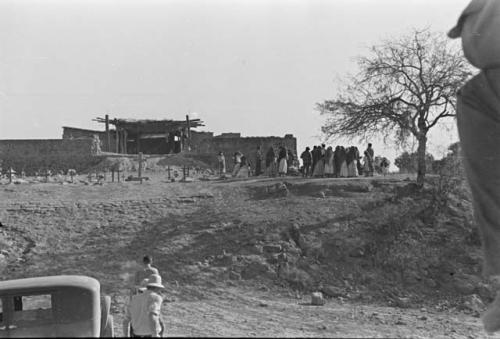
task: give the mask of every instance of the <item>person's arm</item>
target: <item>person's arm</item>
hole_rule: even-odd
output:
[[[158,314],[154,312],[150,312],[149,314],[149,318],[151,325],[152,330],[153,328],[153,337],[159,337],[159,334],[161,331],[160,319],[159,314]]]
[[[125,317],[123,321],[123,333],[124,337],[130,337],[131,333],[130,332],[130,324],[131,320],[130,309],[130,302],[129,304],[126,308]]]
[[[163,298],[159,296],[155,296],[154,299],[149,308],[149,314],[148,314],[150,322],[150,327],[153,331],[153,337],[159,337],[159,333],[161,332],[161,326],[160,321],[161,307],[163,300]]]

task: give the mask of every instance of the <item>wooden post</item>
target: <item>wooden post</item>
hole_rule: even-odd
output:
[[[188,139],[189,138],[191,137],[190,132],[190,122],[189,115],[186,115],[187,132]]]
[[[110,149],[110,141],[109,124],[109,115],[106,114],[105,117],[105,127],[107,142],[106,151],[108,152],[112,151]]]
[[[114,182],[114,173],[115,173],[114,169],[111,169],[112,178],[112,182]]]
[[[139,161],[138,174],[139,180],[140,178],[140,182],[142,185],[142,169],[143,153],[141,152],[139,152],[139,159],[138,157]]]
[[[126,140],[125,139],[125,131],[123,128],[121,131],[121,142],[120,149],[121,147],[120,151],[121,153],[126,154],[125,147]]]
[[[126,129],[124,129],[124,154],[127,154],[128,153],[127,148],[127,143],[128,133]]]
[[[167,166],[168,180],[172,179],[171,178],[171,171],[170,166]]]
[[[114,153],[119,153],[119,144],[120,140],[119,135],[119,129],[117,125],[116,124],[116,118],[115,120],[115,133],[116,135],[115,137],[116,141],[115,139],[116,148],[115,146],[116,152]]]
[[[120,167],[118,167],[117,170],[117,174],[118,182],[120,182]]]
[[[8,173],[9,175],[9,183],[12,183],[12,176],[15,172],[11,167]]]

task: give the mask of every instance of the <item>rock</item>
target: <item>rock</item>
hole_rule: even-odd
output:
[[[322,288],[321,291],[322,292],[327,296],[332,297],[340,297],[345,295],[344,291],[342,289],[335,286],[330,285]]]
[[[232,271],[230,271],[229,274],[229,279],[232,280],[241,280],[241,275],[239,273]]]
[[[473,294],[464,298],[464,300],[461,306],[462,309],[469,311],[475,316],[477,317],[484,311],[485,307],[485,305],[479,296],[475,294]]]
[[[411,298],[401,297],[395,297],[393,301],[395,306],[402,308],[408,308],[411,306],[410,299]]]
[[[264,252],[271,253],[278,253],[282,251],[282,249],[281,245],[264,245],[263,248]]]
[[[356,258],[360,258],[365,256],[365,252],[363,248],[361,247],[356,247],[349,252],[349,256],[352,257]]]
[[[252,262],[242,271],[241,276],[244,279],[251,279],[256,278],[262,275],[266,275],[270,270],[269,267],[262,263],[256,262]]]
[[[222,255],[218,255],[212,262],[212,265],[215,266],[230,266],[237,261],[236,257],[232,255],[226,254]]]
[[[181,198],[176,200],[178,201],[176,202],[181,203],[194,203],[197,201],[193,198]]]
[[[267,307],[268,305],[268,304],[262,301],[260,303],[259,301],[259,306],[262,307]]]
[[[320,292],[313,292],[311,295],[311,305],[321,306],[325,304],[325,300],[322,293]]]
[[[299,246],[300,239],[301,235],[300,228],[298,224],[294,224],[289,228],[288,232],[290,236],[291,239]]]
[[[279,262],[278,257],[279,254],[271,254],[271,256],[265,260],[272,265],[274,265],[278,263]]]
[[[454,285],[455,289],[460,293],[464,295],[468,295],[472,294],[476,292],[476,285],[471,282],[472,281],[464,280],[455,280]]]

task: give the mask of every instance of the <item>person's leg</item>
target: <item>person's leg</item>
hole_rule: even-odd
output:
[[[500,103],[495,93],[488,93],[487,81],[479,82],[482,77],[478,76],[465,85],[458,97],[457,108],[457,122],[461,145],[463,163],[472,194],[475,220],[481,236],[484,254],[484,263],[483,272],[485,276],[495,279],[500,276],[500,185],[500,153],[498,149],[500,145]],[[500,295],[498,295],[482,318],[486,332],[494,332],[500,330]]]

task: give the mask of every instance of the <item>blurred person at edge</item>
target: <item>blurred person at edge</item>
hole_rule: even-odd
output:
[[[463,52],[467,60],[474,66],[480,69],[479,74],[472,78],[457,92],[457,124],[461,144],[464,168],[473,196],[474,216],[481,235],[484,254],[483,274],[491,279],[497,289],[497,296],[482,317],[484,328],[489,334],[500,330],[500,295],[498,291],[500,280],[500,186],[496,185],[500,180],[500,153],[498,149],[500,142],[500,0],[472,0],[461,14],[456,25],[447,35],[451,38],[461,38]]]

